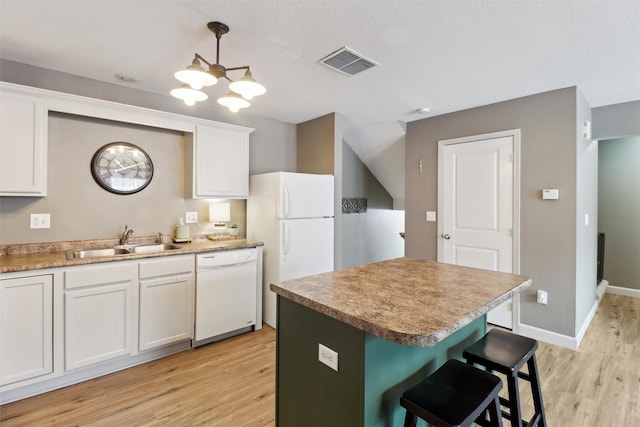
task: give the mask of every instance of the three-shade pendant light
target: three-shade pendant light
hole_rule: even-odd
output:
[[[193,105],[198,102],[208,99],[208,95],[200,89],[204,87],[215,85],[219,79],[225,78],[230,82],[229,87],[230,91],[226,96],[219,98],[217,102],[231,111],[236,112],[251,105],[249,100],[266,92],[266,88],[255,80],[251,74],[249,66],[244,66],[227,68],[219,63],[220,41],[222,35],[229,32],[229,27],[221,22],[208,22],[207,27],[216,35],[216,64],[211,64],[196,52],[191,65],[185,69],[175,73],[176,79],[183,83],[180,87],[171,91],[171,95],[182,100],[188,105]],[[234,81],[227,76],[227,71],[246,70],[244,76],[238,80]],[[209,68],[205,70],[200,61],[204,62]]]

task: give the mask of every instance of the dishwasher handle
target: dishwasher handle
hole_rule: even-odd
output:
[[[250,260],[244,261],[241,262],[231,263],[220,264],[200,265],[197,268],[198,271],[202,271],[215,270],[221,269],[241,266],[246,265],[256,264],[258,262],[254,259]]]

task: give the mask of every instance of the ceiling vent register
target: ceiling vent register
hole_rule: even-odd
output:
[[[380,64],[359,54],[347,47],[343,47],[318,61],[319,63],[348,76],[352,76],[376,66],[380,65]]]

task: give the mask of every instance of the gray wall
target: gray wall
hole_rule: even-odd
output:
[[[368,203],[368,212],[360,213],[342,214],[343,231],[341,236],[342,254],[342,264],[343,268],[404,256],[404,242],[398,232],[404,231],[404,211],[398,210],[393,210],[393,199],[346,142],[342,143],[342,198],[366,198]]]
[[[592,111],[592,139],[606,139],[640,135],[640,100],[593,108]]]
[[[335,114],[329,114],[297,125],[297,171],[302,173],[323,174],[329,174],[334,175],[334,136],[335,122],[336,118]]]
[[[576,271],[576,332],[583,325],[595,303],[597,280],[597,226],[598,206],[597,199],[598,177],[598,141],[590,139],[582,139],[582,125],[584,121],[591,121],[591,110],[585,99],[579,91],[577,91],[576,108],[576,133],[577,137],[576,150]]]
[[[368,198],[368,208],[381,209],[393,209],[393,199],[386,190],[370,171],[346,142],[342,143],[342,175],[343,183],[342,188],[343,194],[343,198]]]
[[[437,142],[441,140],[519,128],[521,132],[521,273],[533,279],[533,286],[521,295],[521,323],[570,336],[576,336],[576,314],[584,309],[576,309],[576,280],[577,252],[576,248],[577,212],[577,165],[578,93],[576,87],[572,87],[412,122],[407,124],[406,150],[406,256],[436,260],[437,254],[437,223],[425,221],[425,210],[437,210]],[[560,188],[560,201],[545,201],[540,198],[542,188]],[[548,290],[550,302],[546,306],[535,303],[537,289]],[[423,173],[413,166],[423,159]],[[580,117],[586,116],[582,100],[579,110]],[[595,286],[591,298],[595,299]]]
[[[172,186],[183,179],[182,169],[177,169],[178,158],[182,163],[181,134],[111,122],[80,119],[57,115],[51,118],[49,133],[49,196],[44,198],[0,197],[0,244],[103,238],[115,237],[125,223],[135,229],[138,236],[159,231],[172,232],[176,221],[186,210],[198,212],[200,221],[208,221],[208,201],[187,199]],[[254,174],[281,170],[296,171],[296,125],[239,113],[235,115],[210,103],[203,103],[190,108],[170,96],[163,96],[0,59],[0,80],[8,82],[96,98],[191,116],[248,126],[255,129],[250,138],[250,173]],[[138,141],[152,152],[153,161],[163,163],[174,161],[173,176],[167,177],[158,174],[169,168],[159,168],[150,187],[133,196],[114,196],[96,186],[90,176],[76,176],[77,180],[70,180],[69,160],[65,157],[70,155],[80,173],[88,173],[90,158],[100,137],[110,143],[109,138],[127,138]],[[52,228],[48,230],[29,230],[29,213],[52,213]],[[244,200],[236,200],[232,202],[232,221],[238,223],[244,234],[246,205]],[[109,209],[118,206],[108,217],[97,213],[96,208]],[[196,231],[205,230],[209,224],[204,223],[191,227]],[[165,179],[169,180],[171,185],[155,186]],[[155,143],[156,138],[165,142]],[[144,211],[144,221],[140,216]],[[87,211],[92,214],[80,214]]]
[[[640,136],[630,138],[616,139],[599,142],[599,182],[598,193],[599,203],[598,230],[606,234],[605,243],[604,278],[612,285],[640,290],[640,230]]]

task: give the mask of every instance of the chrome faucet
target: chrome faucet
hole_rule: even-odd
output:
[[[127,245],[128,243],[129,238],[133,235],[134,235],[134,230],[132,229],[128,229],[128,225],[125,225],[125,228],[123,233],[120,239],[120,244],[123,245]]]
[[[159,244],[162,244],[163,242],[163,234],[162,232],[158,232],[157,235],[157,239]]]

